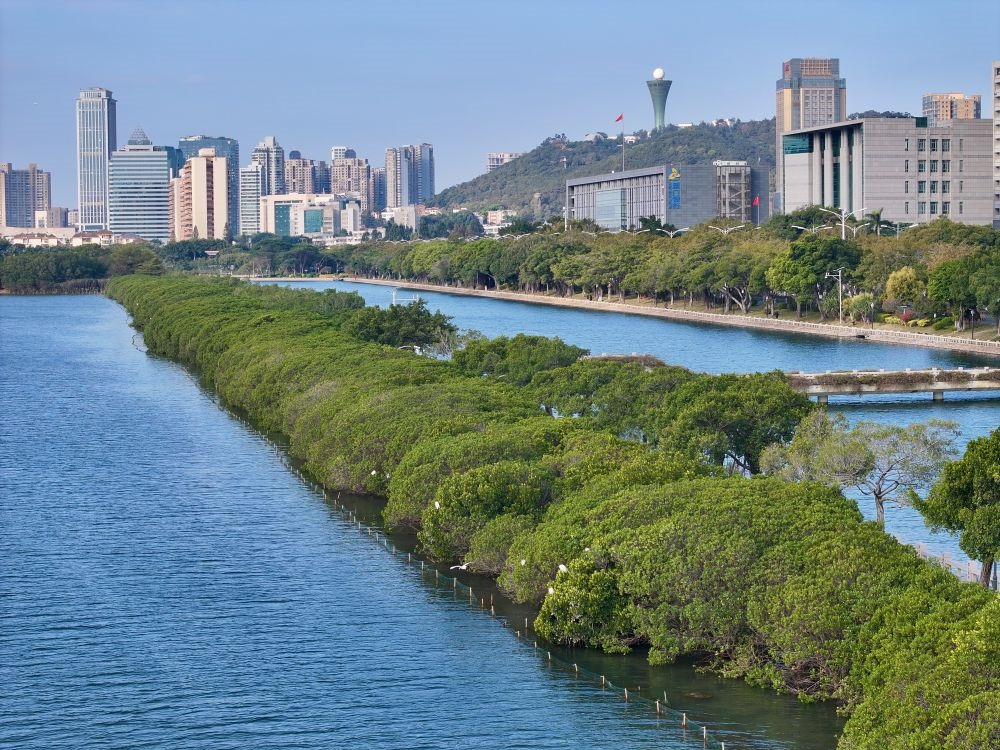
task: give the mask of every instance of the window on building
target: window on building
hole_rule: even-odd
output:
[[[959,159],[959,167],[958,171],[961,172],[959,173],[964,172],[964,160]]]
[[[935,216],[938,212],[938,203],[935,201],[931,201],[930,204],[930,213]]]
[[[910,160],[908,159],[903,159],[903,171],[905,172],[909,172],[910,170]]]
[[[933,174],[934,173],[938,172],[939,165],[939,161],[937,160],[931,160],[930,163],[930,170]]]
[[[909,181],[907,180],[908,181],[904,181],[904,193],[909,193]]]
[[[937,152],[938,150],[938,139],[930,139],[930,151],[933,152]]]
[[[941,165],[941,171],[945,173],[950,172],[950,160],[942,160]]]
[[[951,193],[951,180],[941,180],[941,193]]]
[[[904,142],[904,151],[909,151],[910,139],[905,137]]]
[[[941,139],[941,152],[950,152],[950,139]]]
[[[950,202],[945,201],[941,203],[941,214],[945,215],[950,213]]]
[[[904,202],[904,214],[909,214],[909,201],[905,201],[907,202]]]
[[[933,194],[938,192],[938,182],[936,181],[931,181],[930,186],[930,192]]]
[[[927,171],[927,160],[918,160],[918,172],[923,173]]]
[[[917,152],[926,152],[927,140],[928,139],[920,138],[917,141]]]
[[[960,180],[959,183],[959,191],[960,193],[964,192],[964,181]]]
[[[965,149],[963,148],[964,144],[964,139],[960,137],[959,142],[959,149],[957,149],[961,152]]]
[[[921,201],[917,203],[917,211],[918,215],[922,215],[926,214],[927,210],[927,206],[926,202]]]
[[[927,182],[922,180],[918,182],[918,193],[922,194],[927,192]]]
[[[959,201],[958,207],[959,206],[958,212],[960,215],[963,214],[964,203],[963,201]]]

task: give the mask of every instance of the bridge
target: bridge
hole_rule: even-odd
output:
[[[827,403],[830,396],[837,395],[858,396],[872,394],[914,393],[929,392],[935,401],[943,400],[946,391],[995,391],[1000,398],[1000,368],[981,367],[983,368],[880,370],[829,371],[819,373],[787,372],[786,377],[790,386],[801,393],[816,397],[818,402]]]

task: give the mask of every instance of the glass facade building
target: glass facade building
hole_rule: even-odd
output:
[[[79,226],[84,231],[104,229],[108,227],[108,166],[111,153],[117,148],[116,103],[110,90],[95,87],[81,90],[76,103]]]
[[[169,204],[171,171],[170,155],[166,148],[149,144],[133,143],[131,138],[130,143],[111,155],[108,173],[108,229],[117,234],[131,234],[139,236],[146,240],[167,243],[171,238],[171,228]]]

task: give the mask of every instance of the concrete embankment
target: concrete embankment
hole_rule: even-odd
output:
[[[927,347],[1000,357],[1000,341],[988,341],[895,330],[877,329],[777,319],[748,315],[713,313],[667,307],[658,307],[611,301],[596,301],[548,295],[508,291],[484,290],[397,280],[345,277],[341,280],[419,290],[579,309],[640,315],[714,325],[720,325],[833,338],[847,338],[902,345]],[[330,277],[321,279],[310,278],[267,279],[269,281],[331,281]]]

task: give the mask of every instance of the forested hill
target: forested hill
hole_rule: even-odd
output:
[[[492,172],[446,189],[436,196],[434,205],[449,208],[463,207],[476,210],[504,207],[527,213],[532,213],[532,197],[535,192],[542,193],[542,217],[561,213],[564,200],[566,179],[603,173],[621,169],[621,135],[597,142],[569,141],[562,134],[548,138],[533,150]],[[721,159],[745,160],[755,165],[773,166],[775,162],[774,145],[774,120],[737,121],[733,126],[701,124],[686,128],[669,127],[626,147],[626,168],[650,167],[670,163],[703,163]]]

